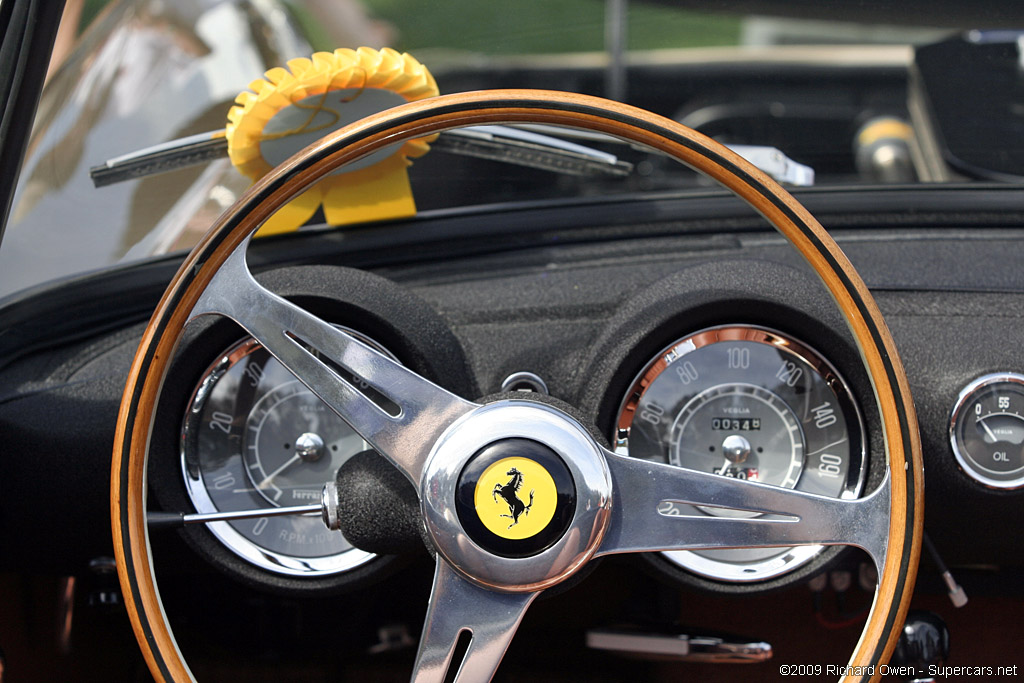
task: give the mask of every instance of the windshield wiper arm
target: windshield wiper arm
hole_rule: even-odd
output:
[[[554,137],[504,126],[477,126],[443,132],[432,145],[435,150],[572,175],[602,174],[616,176],[627,176],[632,170],[632,164],[620,160],[614,155]],[[137,178],[153,175],[226,157],[228,147],[224,131],[213,131],[171,141],[112,159],[90,169],[90,176],[96,188]]]

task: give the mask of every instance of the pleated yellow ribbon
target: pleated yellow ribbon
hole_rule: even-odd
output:
[[[293,59],[283,68],[273,68],[238,96],[229,112],[226,130],[230,160],[240,172],[255,181],[291,155],[325,135],[363,117],[403,103],[438,95],[437,85],[426,67],[410,56],[385,47],[379,51],[366,47],[316,53],[309,59]],[[406,169],[413,159],[427,153],[432,136],[407,141],[393,148],[382,150],[325,178],[275,213],[259,230],[258,235],[276,234],[296,230],[313,216],[322,205],[326,221],[332,225],[414,216],[416,209]]]

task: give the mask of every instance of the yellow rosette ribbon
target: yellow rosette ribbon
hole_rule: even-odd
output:
[[[315,53],[311,58],[290,60],[285,68],[274,68],[249,85],[250,90],[240,93],[229,113],[226,133],[231,164],[254,181],[299,150],[331,132],[368,115],[400,104],[438,95],[437,85],[427,68],[409,55],[387,48],[379,50],[363,47]],[[410,160],[425,155],[434,136],[412,140],[379,151],[323,179],[275,213],[260,229],[259,236],[297,230],[322,206],[327,223],[335,225],[412,216],[416,210],[407,172]]]

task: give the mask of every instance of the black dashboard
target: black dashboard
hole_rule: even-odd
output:
[[[863,419],[867,487],[878,481],[881,428],[867,379],[845,326],[825,290],[786,242],[734,199],[709,191],[700,197],[666,194],[654,198],[582,200],[456,212],[434,211],[382,231],[316,232],[258,242],[252,250],[253,269],[265,284],[366,335],[439,384],[472,400],[500,392],[505,378],[523,370],[541,378],[551,396],[569,404],[607,440],[614,441],[619,407],[637,373],[666,346],[695,332],[731,325],[774,331],[814,348],[844,377]],[[926,474],[926,532],[969,591],[1019,600],[1024,554],[1014,522],[1024,515],[1022,492],[990,488],[967,476],[950,451],[950,413],[962,389],[981,375],[1024,369],[1018,340],[1024,336],[1024,249],[1019,190],[1003,187],[811,191],[798,195],[838,241],[873,292],[897,342],[919,413]],[[110,456],[121,390],[146,318],[178,260],[167,258],[88,276],[9,299],[1,313],[0,418],[4,456],[0,458],[2,571],[38,575],[75,575],[111,551],[108,499]],[[210,631],[221,631],[244,653],[261,649],[270,618],[289,634],[285,642],[324,640],[315,602],[335,595],[352,615],[338,631],[355,650],[368,647],[358,621],[373,612],[416,626],[426,593],[423,552],[400,561],[372,564],[337,579],[305,579],[264,571],[228,552],[207,531],[160,532],[153,542],[168,578],[164,599],[182,625],[184,647],[203,648]],[[578,589],[586,596],[623,580],[630,586],[631,600],[605,602],[608,612],[583,609],[582,621],[632,617],[630,605],[717,595],[791,596],[828,567],[858,567],[856,550],[831,550],[779,578],[730,584],[652,562],[608,562]],[[204,372],[244,334],[216,324],[192,336],[180,352],[157,417],[163,460],[150,471],[151,508],[188,507],[179,460],[181,422]],[[564,617],[543,606],[536,620],[540,635],[563,627]],[[939,595],[938,579],[926,558],[918,591]],[[405,581],[398,591],[382,588],[396,571]],[[204,619],[204,605],[217,605],[216,616]],[[615,678],[623,671],[612,666],[603,674]]]

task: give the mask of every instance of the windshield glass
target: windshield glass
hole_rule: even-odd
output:
[[[410,53],[430,70],[441,94],[488,88],[536,88],[579,92],[621,100],[677,120],[728,145],[779,180],[794,187],[1018,179],[1018,155],[992,133],[1017,126],[1021,63],[1017,35],[1005,32],[961,33],[975,26],[932,13],[926,17],[877,15],[885,24],[820,19],[802,3],[775,2],[761,14],[684,9],[669,3],[610,0],[421,3],[415,0],[228,0],[71,2],[67,10],[0,254],[0,297],[54,279],[189,248],[253,180],[221,144],[196,164],[153,162],[145,171],[99,184],[89,170],[153,145],[224,130],[234,100],[267,70],[324,49],[390,46]],[[490,130],[485,140],[443,135],[428,155],[412,155],[409,177],[418,212],[500,202],[631,193],[706,191],[710,184],[691,172],[607,140],[570,137],[559,131],[532,129],[525,134]],[[956,72],[960,89],[995,78],[1004,97],[985,102],[991,119],[962,113],[944,85],[955,78],[949,65],[971,64],[976,73]],[[339,222],[327,201],[298,220],[310,230]],[[523,150],[539,148],[547,166],[523,165]],[[358,220],[384,220],[392,216],[369,212]],[[285,159],[302,145],[270,159]],[[576,172],[552,169],[568,163]]]

